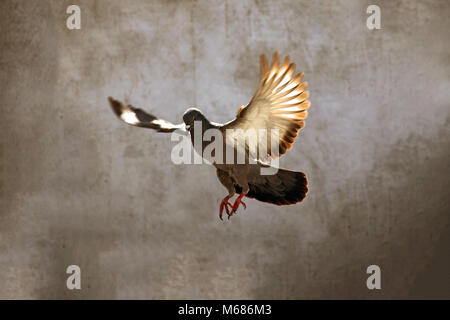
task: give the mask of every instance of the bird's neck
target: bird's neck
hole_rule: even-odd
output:
[[[211,122],[205,117],[204,117],[200,119],[202,124],[202,130],[203,132],[207,130],[212,128],[216,128],[216,125],[215,125]]]

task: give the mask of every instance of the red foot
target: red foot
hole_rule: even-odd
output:
[[[232,197],[232,195],[228,195],[221,201],[220,208],[219,218],[222,220],[223,220],[222,216],[224,208],[225,209],[228,216],[230,216],[230,212],[228,207],[229,205],[231,210],[233,206],[232,205],[228,200]]]
[[[231,213],[228,215],[228,219],[236,212],[239,206],[241,203],[245,210],[246,209],[246,205],[242,200],[242,198],[247,194],[245,193],[241,193],[235,201],[233,205]]]

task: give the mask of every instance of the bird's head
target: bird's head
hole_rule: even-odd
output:
[[[207,119],[205,117],[198,108],[190,108],[184,113],[183,118],[183,120],[188,130],[194,125],[194,121],[202,121],[202,122]]]

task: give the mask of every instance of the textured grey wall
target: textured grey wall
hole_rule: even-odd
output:
[[[87,1],[4,1],[0,3],[1,150],[0,251],[0,298],[421,298],[449,298],[449,201],[450,7],[449,1],[375,1],[382,9],[382,30],[367,30],[365,9],[372,1]],[[308,173],[311,193],[301,205],[277,207],[248,200],[249,208],[227,222],[217,219],[219,200],[227,193],[216,179],[214,168],[205,165],[175,166],[170,162],[170,136],[124,125],[110,111],[105,98],[110,95],[143,107],[169,120],[179,121],[186,107],[199,106],[213,121],[224,122],[234,117],[237,107],[249,101],[259,78],[259,53],[271,54],[275,50],[291,56],[309,83],[312,105],[307,123],[293,149],[280,161],[282,166]],[[366,289],[366,267],[372,263],[382,266],[382,290],[374,292]],[[67,291],[65,268],[72,263],[82,268],[82,291]],[[67,5],[74,3],[81,6],[82,30],[69,31],[65,25]]]

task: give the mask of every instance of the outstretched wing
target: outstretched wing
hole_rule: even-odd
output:
[[[257,131],[261,129],[267,130],[267,139],[258,139],[258,150],[264,147],[267,151],[266,155],[259,152],[256,158],[264,161],[284,154],[287,150],[291,148],[299,131],[304,125],[304,120],[307,116],[307,109],[311,106],[308,100],[309,92],[305,90],[308,82],[301,82],[304,73],[300,73],[294,76],[295,68],[295,63],[290,63],[288,55],[280,67],[278,53],[275,52],[270,70],[268,67],[265,55],[261,55],[261,77],[259,85],[251,101],[247,106],[239,108],[236,119],[230,122],[223,127],[225,129],[233,129],[230,134],[227,134],[227,143],[235,143],[241,134],[238,129],[244,130],[253,129]],[[277,142],[279,146],[278,151],[273,149],[274,142]]]
[[[109,97],[108,100],[113,111],[121,120],[128,124],[135,126],[153,129],[159,132],[172,132],[178,129],[185,129],[183,124],[176,125],[172,123],[158,118],[138,108],[136,108],[130,105],[125,106],[124,104],[119,101]]]

